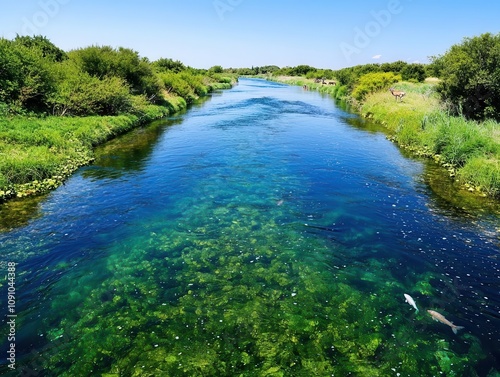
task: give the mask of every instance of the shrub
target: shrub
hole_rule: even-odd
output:
[[[190,87],[196,96],[200,97],[205,95],[208,93],[207,86],[204,85],[203,80],[203,76],[190,73],[189,71],[184,71],[186,72],[181,72],[179,75],[181,79],[185,81]]]
[[[76,116],[99,115],[116,115],[131,109],[129,88],[121,78],[107,76],[102,78],[94,77],[82,71],[70,61],[61,64],[58,68],[58,79],[55,91],[49,96],[48,101],[52,109],[53,115],[72,115]]]
[[[407,64],[401,71],[401,75],[403,80],[405,81],[422,82],[425,80],[426,76],[426,70],[424,65],[422,64]]]
[[[0,101],[14,106],[23,107],[27,109],[43,110],[47,94],[53,90],[54,81],[50,67],[50,61],[44,58],[42,52],[37,49],[27,47],[20,43],[16,43],[2,38],[0,42]]]
[[[70,51],[69,56],[81,69],[84,72],[91,76],[101,79],[112,76],[119,78],[126,82],[129,86],[132,94],[143,94],[153,98],[159,94],[160,85],[148,60],[140,57],[138,53],[130,49],[121,47],[117,49],[107,46],[91,46],[86,48]]]
[[[500,34],[494,35],[488,33],[477,37],[464,39],[462,44],[452,46],[450,50],[441,56],[433,58],[433,64],[438,67],[442,80],[438,86],[438,90],[444,100],[452,104],[452,111],[458,114],[463,113],[467,118],[481,120],[489,118],[500,120]]]
[[[356,100],[361,101],[365,99],[366,95],[387,88],[392,84],[401,80],[401,76],[390,72],[382,73],[384,72],[375,72],[366,74],[360,77],[352,93],[352,95]]]
[[[188,103],[192,102],[195,98],[194,92],[186,81],[181,78],[180,75],[172,72],[166,72],[159,75],[162,82],[167,93],[173,93],[185,99]]]

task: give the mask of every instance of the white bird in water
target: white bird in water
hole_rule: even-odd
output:
[[[405,301],[413,307],[414,307],[416,311],[415,313],[418,313],[419,309],[418,309],[414,300],[410,295],[404,293]]]

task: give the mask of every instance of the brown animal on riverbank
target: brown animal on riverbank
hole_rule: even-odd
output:
[[[397,102],[398,100],[399,99],[402,103],[402,99],[406,94],[406,93],[402,91],[395,91],[394,88],[390,87],[389,90],[393,96],[395,96]]]

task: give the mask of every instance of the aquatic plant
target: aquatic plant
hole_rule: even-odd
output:
[[[422,294],[432,294],[431,274],[408,276],[404,285],[393,274],[398,264],[397,259],[381,261],[376,249],[368,259],[364,250],[332,244],[318,234],[307,233],[301,228],[278,225],[274,219],[286,216],[286,206],[277,206],[272,195],[250,197],[246,203],[223,205],[227,192],[217,198],[211,185],[198,188],[198,200],[194,204],[192,198],[181,200],[182,216],[164,219],[130,238],[118,241],[101,265],[92,267],[92,275],[83,270],[78,272],[78,280],[71,274],[60,281],[61,295],[53,299],[45,323],[47,343],[61,336],[67,343],[66,353],[50,352],[45,367],[49,375],[74,376],[95,374],[129,376],[172,375],[199,376],[216,375],[225,376],[244,375],[267,376],[353,374],[360,376],[384,376],[398,373],[402,376],[466,373],[481,357],[481,348],[462,349],[453,342],[451,331],[444,347],[443,335],[418,331],[420,318],[412,318],[402,296],[405,286],[418,286]],[[338,256],[349,254],[351,262],[340,268],[324,269],[325,265],[338,265]],[[75,292],[69,299],[63,287]]]

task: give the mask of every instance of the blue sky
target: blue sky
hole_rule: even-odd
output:
[[[42,34],[64,50],[96,45],[124,46],[136,50],[142,56],[155,60],[161,57],[171,58],[197,68],[208,68],[214,65],[226,67],[244,67],[268,65],[291,66],[306,64],[321,68],[337,69],[360,64],[401,60],[428,63],[428,57],[444,53],[454,44],[460,43],[463,39],[489,32],[500,33],[500,1],[400,0],[333,1],[329,0],[139,0],[135,1],[75,0],[0,0],[0,36],[11,39],[17,34],[25,35]]]

